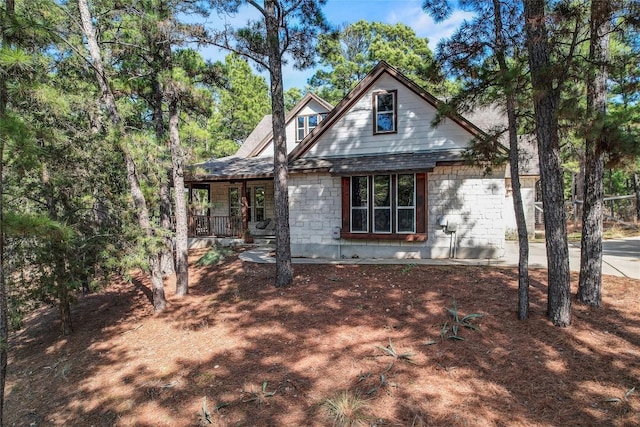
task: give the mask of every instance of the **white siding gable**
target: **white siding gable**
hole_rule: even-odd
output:
[[[300,142],[296,140],[297,124],[297,116],[306,116],[323,113],[328,113],[328,110],[323,105],[312,99],[304,106],[303,106],[296,116],[291,118],[291,119],[286,125],[287,153],[291,152]],[[268,156],[273,157],[273,140],[271,140],[259,154],[258,157],[264,157]]]
[[[377,81],[328,129],[323,133],[305,155],[305,157],[316,157],[376,155],[388,153],[403,153],[432,150],[454,149],[467,147],[473,135],[451,119],[446,119],[437,127],[432,127],[431,123],[436,114],[436,108],[389,74],[383,73]],[[397,133],[373,135],[373,93],[381,90],[397,90]]]

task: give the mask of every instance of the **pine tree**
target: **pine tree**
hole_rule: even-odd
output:
[[[269,88],[264,78],[255,74],[251,69],[246,59],[232,53],[225,57],[225,62],[218,64],[224,77],[221,87],[215,90],[217,101],[208,124],[211,134],[211,138],[217,146],[211,148],[217,152],[217,157],[234,154],[240,144],[246,139],[263,117],[271,112],[269,94]]]
[[[584,188],[579,288],[577,296],[578,300],[592,306],[600,306],[602,297],[601,293],[602,281],[602,254],[604,171],[606,139],[607,93],[607,86],[609,54],[609,34],[611,30],[612,8],[611,2],[602,0],[592,0],[591,4],[589,61],[591,65],[587,80],[587,116],[592,122],[585,139],[585,183]]]
[[[568,326],[571,321],[571,309],[570,276],[568,250],[566,217],[564,209],[564,193],[559,138],[558,114],[561,86],[554,86],[555,76],[553,68],[547,23],[546,1],[542,0],[524,0],[524,17],[534,102],[536,133],[538,144],[542,189],[548,268],[548,294],[547,315],[555,326]]]
[[[4,242],[5,238],[4,227],[4,167],[5,135],[0,135],[0,425],[3,425],[4,394],[7,370],[8,325],[8,316],[7,297],[5,283],[4,256]],[[13,30],[15,27],[15,4],[14,0],[5,0],[5,7],[1,10],[2,14],[0,41],[2,50],[6,52],[14,47],[14,41],[12,37]],[[4,123],[7,115],[9,74],[3,71],[0,75],[0,123]]]
[[[148,262],[151,278],[154,310],[161,313],[166,307],[166,300],[164,292],[164,287],[161,269],[161,250],[158,250],[146,199],[141,187],[136,164],[123,139],[126,134],[124,130],[121,115],[109,81],[107,71],[103,62],[102,52],[98,43],[92,17],[87,0],[79,0],[78,4],[83,33],[87,43],[93,69],[101,91],[101,98],[105,105],[110,119],[113,134],[116,139],[116,145],[124,156],[128,182],[131,196],[135,205],[139,225],[149,242],[150,246],[148,257]]]
[[[248,23],[247,27],[236,30],[222,31],[215,32],[211,40],[213,44],[240,54],[250,59],[260,66],[269,71],[274,152],[274,181],[276,252],[276,270],[275,287],[289,286],[293,279],[293,270],[291,262],[288,185],[288,165],[287,161],[284,94],[282,75],[282,62],[285,55],[292,55],[297,68],[306,68],[313,63],[315,55],[313,44],[318,32],[327,28],[321,8],[327,0],[265,0],[261,3],[253,0],[246,0],[239,3],[250,7],[259,13],[260,19]],[[237,2],[214,1],[214,4],[222,10],[229,12],[237,11]]]
[[[518,144],[519,119],[524,108],[518,98],[518,92],[526,92],[522,83],[524,72],[522,64],[524,59],[519,47],[523,37],[517,21],[521,12],[515,4],[507,4],[494,0],[490,5],[485,2],[467,2],[463,4],[476,14],[475,20],[463,23],[450,39],[440,43],[437,58],[462,79],[463,85],[459,93],[450,100],[447,109],[453,108],[457,110],[474,109],[485,103],[492,107],[497,103],[502,105],[507,117],[507,128],[489,129],[488,140],[474,140],[470,152],[471,160],[476,163],[480,162],[499,163],[505,160],[502,146],[496,143],[506,131],[508,135],[509,147],[508,157],[511,174],[512,191],[519,245],[518,304],[518,317],[523,320],[529,317],[528,234],[522,198],[519,171],[520,156]],[[443,19],[451,13],[452,5],[447,0],[425,1],[425,9],[438,20]]]

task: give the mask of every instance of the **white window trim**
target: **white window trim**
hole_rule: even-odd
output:
[[[296,117],[296,142],[300,142],[310,133],[317,127],[318,127],[325,117],[326,117],[327,113],[313,113],[315,114],[300,115]],[[317,123],[315,127],[309,128],[309,117],[317,117]],[[299,123],[299,119],[303,119],[303,125],[301,128]],[[301,129],[303,132],[303,136],[301,139],[299,133]]]

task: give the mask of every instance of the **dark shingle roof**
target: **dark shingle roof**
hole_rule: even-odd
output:
[[[268,114],[263,117],[263,119],[259,122],[251,133],[236,152],[235,156],[238,157],[246,158],[267,136],[271,134],[272,126],[272,115]]]
[[[349,175],[361,173],[385,173],[431,171],[439,162],[457,162],[462,160],[461,150],[443,150],[437,151],[410,153],[389,154],[366,156],[325,158],[321,159],[307,158],[301,158],[291,162],[290,171],[306,171],[322,169],[328,170],[333,175]]]
[[[237,179],[250,179],[269,178],[273,176],[273,158],[269,157],[261,157],[243,158],[233,156],[223,158],[210,160],[190,167],[190,181],[227,181]]]
[[[390,154],[352,157],[301,158],[291,162],[288,169],[292,172],[309,172],[326,171],[333,175],[349,175],[361,173],[386,173],[430,171],[439,163],[446,162],[446,163],[462,161],[462,155],[460,150],[442,150],[427,152]],[[204,181],[227,181],[237,179],[257,179],[273,177],[273,159],[268,157],[240,158],[234,156],[210,161],[193,166],[191,180]]]

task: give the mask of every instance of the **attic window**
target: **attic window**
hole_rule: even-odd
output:
[[[374,126],[374,134],[396,133],[397,129],[397,90],[391,90],[389,91],[380,91],[373,94]]]
[[[320,114],[306,115],[297,117],[296,126],[296,141],[298,142],[305,138],[309,133],[311,133],[326,116],[326,113],[322,113]]]

